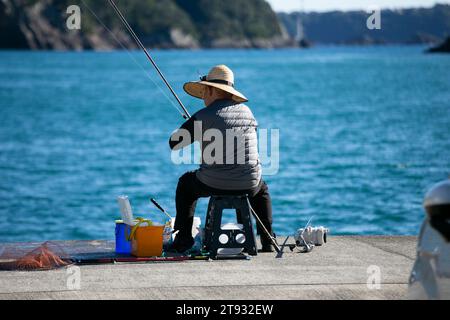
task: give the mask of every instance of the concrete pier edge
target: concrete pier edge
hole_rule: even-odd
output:
[[[179,262],[88,265],[81,266],[77,269],[63,268],[58,270],[29,272],[19,271],[0,271],[0,299],[215,299],[262,299],[266,300],[285,299],[402,299],[406,298],[408,280],[416,254],[416,237],[408,236],[330,236],[328,243],[308,253],[291,253],[287,247],[281,259],[275,258],[276,253],[261,253],[249,260],[189,261]],[[86,244],[102,246],[102,241],[86,241]]]

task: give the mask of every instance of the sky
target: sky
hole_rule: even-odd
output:
[[[388,0],[321,0],[267,0],[275,11],[282,11],[286,12],[303,10],[306,11],[321,11],[340,10],[344,11],[353,10],[366,10],[373,5],[382,8],[394,8],[417,7],[430,7],[437,3],[450,3],[450,0]]]

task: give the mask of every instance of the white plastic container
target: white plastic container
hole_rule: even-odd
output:
[[[192,235],[194,239],[200,231],[201,225],[201,218],[199,217],[194,217],[192,229]]]
[[[201,218],[199,217],[194,217],[192,228],[192,237],[195,238],[200,231],[201,223]],[[170,225],[172,229],[174,229],[175,223],[175,218],[172,218],[170,222]],[[176,235],[175,233],[174,235]]]
[[[122,218],[123,222],[128,225],[133,226],[135,225],[134,219],[130,202],[127,195],[122,195],[117,198],[117,200],[119,205]]]

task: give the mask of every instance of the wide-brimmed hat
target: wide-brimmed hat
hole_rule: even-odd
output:
[[[234,88],[234,75],[231,69],[224,65],[217,65],[209,71],[208,75],[201,77],[200,81],[192,82],[188,82],[184,84],[183,89],[190,95],[202,99],[204,95],[204,91],[206,86],[213,87],[224,91],[231,94],[234,101],[239,102],[247,102],[248,100],[245,96]]]

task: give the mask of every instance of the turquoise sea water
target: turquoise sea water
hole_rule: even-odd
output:
[[[308,50],[267,50],[154,51],[155,58],[191,112],[201,108],[201,103],[183,93],[181,88],[184,81],[197,78],[215,64],[225,63],[235,71],[237,88],[250,98],[250,104],[261,128],[280,128],[280,165],[278,175],[266,176],[273,198],[275,232],[289,235],[314,215],[313,224],[329,226],[334,234],[417,234],[423,215],[421,204],[426,189],[450,174],[450,56],[422,54],[423,47],[325,47]],[[64,239],[110,239],[114,237],[113,220],[119,215],[115,197],[123,193],[130,196],[135,213],[160,221],[164,217],[149,204],[148,196],[155,197],[174,215],[174,194],[178,177],[196,165],[177,166],[171,163],[168,136],[183,120],[160,90],[135,63],[134,58],[168,96],[167,92],[140,52],[89,52],[78,53],[2,51],[0,57],[0,241]],[[207,200],[201,200],[196,213],[204,217]]]

